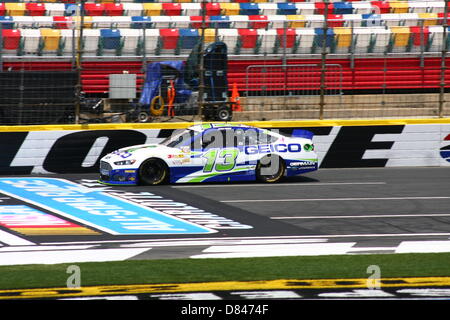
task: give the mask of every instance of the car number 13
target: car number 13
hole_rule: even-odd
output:
[[[239,149],[221,149],[223,150],[215,149],[211,149],[201,156],[206,159],[206,163],[203,169],[203,172],[210,172],[214,170],[217,171],[227,171],[231,170],[235,167],[237,158],[239,153]]]

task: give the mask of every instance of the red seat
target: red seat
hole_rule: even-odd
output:
[[[21,36],[20,30],[16,29],[3,29],[2,32],[3,44],[3,48],[6,50],[16,50],[19,48]]]
[[[250,15],[249,18],[250,24],[249,22],[249,27],[252,28],[256,29],[261,28],[265,28],[267,27],[269,23],[268,18],[266,15]]]
[[[177,29],[160,29],[160,35],[162,42],[162,49],[176,49],[177,47],[178,42],[179,38],[179,30]]]
[[[191,26],[191,28],[195,28],[198,29],[202,27],[202,21],[203,17],[201,16],[190,16]],[[205,27],[209,27],[210,19],[209,15],[208,17],[207,15],[205,18]]]
[[[241,48],[246,49],[248,49],[255,48],[257,43],[258,35],[257,30],[253,29],[238,29],[238,33],[240,37],[241,43]]]
[[[328,26],[333,28],[336,27],[343,27],[344,23],[343,15],[330,14],[327,16],[328,22]]]
[[[46,12],[45,4],[43,3],[26,3],[26,9],[29,16],[44,16]]]
[[[315,2],[316,15],[317,14],[325,15],[325,3],[323,2]],[[334,5],[333,3],[329,3],[328,6],[328,14],[329,14],[333,13]]]
[[[57,29],[68,29],[71,22],[72,22],[72,18],[71,17],[61,16],[54,16],[53,18],[54,24]]]
[[[284,28],[278,28],[277,31],[278,40],[281,48],[284,48],[284,44],[286,43],[286,48],[293,48],[295,44],[296,34],[296,30],[293,28],[289,28],[285,30]]]
[[[378,8],[380,12],[374,12],[378,14],[390,13],[390,5],[388,1],[371,1],[372,7],[376,7]]]
[[[220,16],[221,14],[221,10],[220,3],[206,3],[206,5],[202,7],[206,10],[206,15],[209,16]]]
[[[105,8],[104,4],[98,3],[85,3],[85,11],[86,15],[91,16],[103,16],[104,12],[105,12]]]
[[[411,34],[413,41],[413,45],[416,46],[420,46],[424,45],[424,46],[428,43],[429,35],[429,30],[428,26],[423,27],[423,32],[422,31],[422,27],[418,26],[411,26],[410,29]],[[424,33],[422,37],[420,33]]]
[[[6,14],[5,3],[0,3],[0,16],[5,16]]]
[[[105,15],[108,16],[123,16],[124,12],[123,4],[119,3],[105,3],[104,5],[105,11]]]
[[[164,3],[162,4],[162,8],[163,10],[165,15],[170,16],[180,16],[182,8],[181,7],[181,3]]]

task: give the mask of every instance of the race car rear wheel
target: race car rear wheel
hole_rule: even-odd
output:
[[[259,161],[256,167],[256,177],[258,181],[270,183],[274,183],[280,181],[284,175],[285,169],[285,163],[283,159],[276,155],[267,155]]]
[[[169,175],[169,171],[167,166],[162,160],[154,158],[150,158],[143,163],[140,168],[139,173],[140,182],[145,185],[156,185],[161,184],[167,181]]]

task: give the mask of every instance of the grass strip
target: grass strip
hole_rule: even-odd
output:
[[[345,278],[366,278],[372,274],[367,270],[370,265],[380,266],[381,278],[396,277],[450,276],[450,253],[419,253],[417,254],[382,254],[360,255],[308,256],[257,258],[199,259],[132,260],[117,262],[73,263],[69,264],[4,266],[0,267],[0,289],[13,289],[59,287],[65,287],[67,279],[71,274],[66,272],[69,265],[79,265],[81,272],[81,286],[168,283],[183,283],[192,282],[265,280],[284,279],[322,279]]]

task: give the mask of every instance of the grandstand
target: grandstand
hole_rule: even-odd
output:
[[[449,15],[447,1],[339,1],[319,2],[257,1],[253,2],[239,1],[198,2],[185,0],[152,2],[123,0],[119,1],[54,1],[48,2],[0,2],[1,47],[0,66],[4,72],[49,71],[67,72],[76,70],[80,72],[80,91],[93,98],[108,98],[111,74],[136,74],[136,90],[140,92],[144,79],[145,66],[152,61],[176,60],[185,59],[203,36],[205,45],[220,40],[228,45],[228,82],[236,85],[242,97],[262,97],[266,100],[247,100],[248,111],[269,107],[278,110],[296,108],[288,105],[289,97],[302,95],[307,96],[329,95],[338,97],[332,103],[349,104],[347,96],[358,94],[383,94],[383,100],[376,101],[377,106],[386,104],[394,93],[426,93],[435,95],[421,99],[413,98],[410,103],[418,101],[429,110],[425,115],[442,116],[449,113],[443,93],[448,86],[447,53],[449,42],[447,20]],[[340,70],[324,75],[326,69],[337,64]],[[305,106],[317,106],[317,101],[305,99]],[[301,117],[317,117],[316,113],[302,113]],[[268,67],[256,69],[259,64]],[[422,116],[420,112],[411,116]]]

